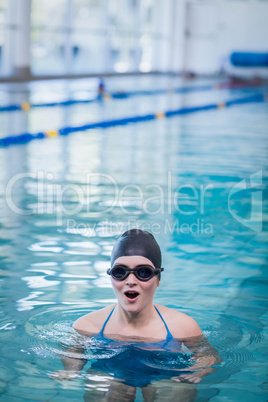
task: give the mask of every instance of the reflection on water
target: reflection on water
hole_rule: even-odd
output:
[[[267,215],[265,211],[267,199],[267,104],[252,104],[169,119],[75,134],[0,150],[1,217],[0,224],[0,306],[0,393],[8,399],[69,400],[104,400],[120,394],[122,400],[132,400],[134,391],[138,402],[146,396],[152,400],[206,400],[210,398],[231,400],[248,397],[248,400],[263,400],[267,383],[264,371],[267,331]],[[106,274],[111,250],[116,236],[129,226],[136,226],[152,231],[162,246],[165,270],[156,297],[157,302],[184,312],[196,319],[210,343],[218,352],[222,360],[213,372],[197,385],[180,383],[168,378],[153,382],[140,391],[109,371],[93,369],[91,363],[122,355],[119,348],[99,344],[97,339],[79,339],[70,326],[79,316],[115,302],[109,278]],[[27,131],[37,131],[99,119],[172,108],[184,104],[199,104],[242,93],[237,91],[227,93],[215,91],[184,95],[169,95],[105,102],[101,105],[33,110],[26,114],[2,114],[1,125],[4,135]],[[50,375],[63,369],[61,359],[78,341],[87,344],[89,349],[82,353],[88,360],[84,369],[71,381],[54,381]],[[262,185],[253,191],[262,191],[263,231],[252,230],[233,217],[232,210],[243,219],[250,219],[252,211],[250,175],[262,171]],[[175,356],[174,351],[145,354],[145,365],[166,369],[181,362],[179,357],[188,353],[184,349]],[[244,179],[249,186],[228,202],[228,195],[232,187]],[[34,88],[29,92],[22,88],[19,97],[37,97]],[[160,87],[169,83],[179,86],[175,79],[155,83]],[[111,87],[117,84],[111,79]]]

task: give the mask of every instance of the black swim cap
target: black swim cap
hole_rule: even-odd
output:
[[[115,260],[120,257],[125,256],[142,256],[150,260],[153,264],[155,268],[161,268],[161,252],[160,248],[153,235],[149,232],[138,229],[131,229],[122,234],[116,243],[112,251],[111,260],[111,266],[113,266]]]

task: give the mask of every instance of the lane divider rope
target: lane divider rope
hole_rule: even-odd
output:
[[[99,102],[103,100],[120,99],[124,99],[135,96],[154,95],[162,94],[179,93],[188,93],[202,91],[214,90],[237,89],[241,89],[249,87],[254,87],[258,86],[263,85],[264,81],[259,79],[253,79],[251,80],[247,80],[231,82],[224,82],[207,85],[203,85],[187,86],[182,87],[165,89],[147,90],[127,91],[129,92],[122,91],[111,93],[104,93],[102,96],[98,95],[97,97],[90,99],[71,99],[63,101],[59,101],[43,103],[32,103],[25,101],[20,104],[13,104],[4,106],[0,106],[0,112],[4,112],[23,111],[27,112],[33,108],[49,107],[60,106],[69,106],[77,104],[86,104],[90,103]]]
[[[256,94],[246,97],[228,100],[224,102],[192,107],[186,107],[174,110],[171,110],[163,112],[158,112],[154,114],[149,114],[122,118],[86,124],[79,126],[64,127],[58,130],[51,130],[32,134],[27,132],[19,135],[9,136],[0,139],[0,147],[4,147],[15,144],[27,143],[35,139],[42,139],[48,137],[56,137],[62,135],[67,135],[74,132],[82,131],[99,128],[106,128],[123,125],[131,123],[135,123],[159,119],[167,118],[178,115],[182,115],[202,111],[216,109],[220,109],[234,105],[243,104],[254,102],[264,102],[268,96],[264,94]]]

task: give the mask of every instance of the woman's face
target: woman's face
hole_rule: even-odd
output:
[[[126,311],[133,312],[139,312],[145,307],[153,303],[153,299],[156,289],[160,284],[158,274],[147,281],[142,281],[137,278],[132,272],[124,280],[120,281],[111,278],[114,291],[119,303]],[[151,261],[145,257],[139,256],[125,256],[119,258],[115,260],[113,266],[119,265],[123,265],[131,269],[141,265],[146,265],[155,268]]]

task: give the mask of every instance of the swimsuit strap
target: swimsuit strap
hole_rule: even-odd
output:
[[[161,314],[155,305],[154,306],[155,308],[160,317],[164,324],[167,331],[167,334],[166,341],[169,341],[174,338],[173,337],[166,323]],[[106,325],[110,318],[115,308],[116,307],[114,307],[109,314],[102,327],[100,331],[99,335],[103,337],[103,333]]]
[[[103,332],[105,327],[113,312],[115,308],[115,306],[111,311],[104,323],[99,334],[101,336],[103,336]]]
[[[167,334],[166,341],[169,341],[173,339],[173,337],[165,321],[160,312],[155,305],[154,306],[156,310],[163,322],[167,331]]]

